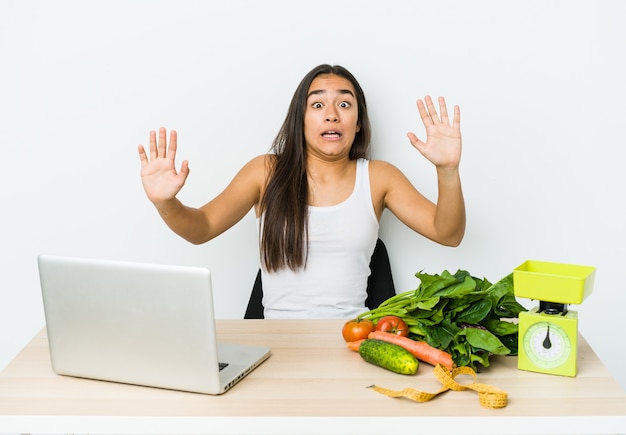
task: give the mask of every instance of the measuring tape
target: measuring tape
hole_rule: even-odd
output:
[[[391,398],[404,397],[417,402],[426,402],[431,400],[440,394],[449,390],[458,391],[464,391],[468,389],[478,392],[479,401],[481,405],[487,408],[502,408],[507,405],[508,397],[507,393],[492,386],[486,384],[476,383],[477,377],[476,372],[469,366],[458,367],[449,372],[443,365],[439,364],[434,368],[434,373],[436,377],[443,385],[441,389],[435,393],[429,393],[420,391],[413,388],[407,388],[397,391],[374,385],[368,387]],[[461,375],[471,375],[474,381],[470,384],[462,385],[455,381],[455,377]]]

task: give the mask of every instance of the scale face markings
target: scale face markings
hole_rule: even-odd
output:
[[[529,358],[537,367],[550,369],[558,367],[565,363],[569,357],[571,352],[571,341],[565,331],[559,326],[553,323],[547,322],[538,322],[529,327],[524,337],[524,351]]]

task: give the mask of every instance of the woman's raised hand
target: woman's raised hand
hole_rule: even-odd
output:
[[[413,133],[409,131],[408,136],[411,143],[419,152],[436,166],[442,168],[457,168],[460,162],[461,152],[460,111],[458,106],[454,106],[454,115],[452,123],[450,122],[444,97],[438,97],[440,115],[437,111],[430,96],[425,96],[424,101],[418,100],[417,105],[420,116],[426,129],[427,138],[425,142],[421,140]]]
[[[170,133],[169,147],[166,142],[166,128],[160,127],[158,135],[158,144],[155,130],[150,132],[149,143],[149,159],[142,144],[138,146],[139,155],[141,163],[141,178],[144,189],[149,199],[155,204],[172,199],[173,199],[183,186],[189,173],[188,163],[186,160],[182,162],[180,169],[177,173],[175,166],[175,159],[177,147],[177,134],[173,129]]]

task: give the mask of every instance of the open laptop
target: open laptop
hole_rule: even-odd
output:
[[[56,374],[208,394],[223,394],[270,356],[270,349],[264,347],[218,343],[216,335],[210,270],[205,268],[65,257],[52,255],[39,255],[38,264],[52,367]]]

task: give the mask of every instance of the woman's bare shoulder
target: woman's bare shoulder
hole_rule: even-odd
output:
[[[275,159],[275,155],[271,154],[262,154],[254,157],[250,159],[247,163],[247,165],[264,165],[273,162]]]
[[[381,160],[371,160],[369,166],[370,184],[373,193],[376,199],[382,199],[386,202],[388,194],[392,192],[402,192],[406,193],[408,188],[410,191],[415,189],[402,171],[397,167],[391,163]]]
[[[370,176],[378,178],[381,177],[385,179],[391,176],[402,176],[401,171],[394,165],[386,161],[382,160],[370,160],[369,164],[369,168]]]
[[[263,154],[252,158],[244,165],[238,173],[235,178],[243,181],[246,183],[251,183],[255,185],[259,192],[263,192],[264,189],[271,174],[275,160],[275,156],[272,154]]]
[[[254,173],[259,174],[263,174],[267,175],[271,169],[275,161],[275,156],[272,154],[263,154],[254,157],[247,162],[241,170],[241,172]]]

